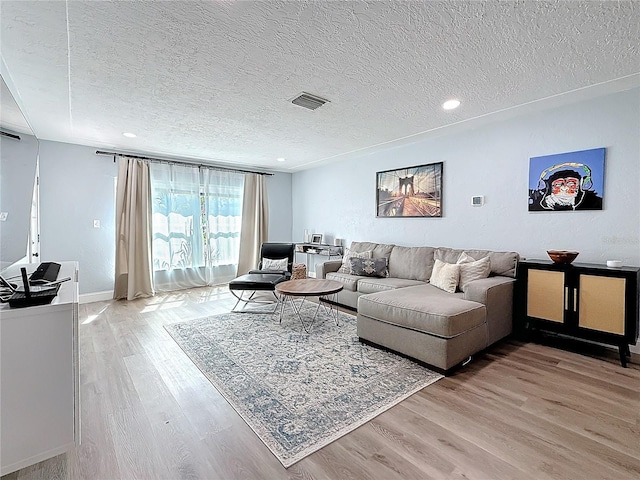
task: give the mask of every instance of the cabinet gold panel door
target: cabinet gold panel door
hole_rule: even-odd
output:
[[[584,328],[624,335],[625,319],[625,287],[626,279],[620,278],[597,276],[581,274],[579,278],[579,326]]]
[[[564,319],[565,291],[564,282],[565,273],[545,270],[528,269],[528,276],[527,299],[527,316],[562,323]]]

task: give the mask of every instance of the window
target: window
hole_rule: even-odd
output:
[[[150,163],[152,200],[152,230],[153,238],[152,251],[154,272],[166,272],[160,276],[154,275],[161,285],[170,280],[171,274],[181,270],[180,275],[174,275],[179,284],[168,290],[219,283],[227,280],[219,278],[222,271],[234,273],[238,262],[244,180],[243,174],[185,165],[158,163]]]

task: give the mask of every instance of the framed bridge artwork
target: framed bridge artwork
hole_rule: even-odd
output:
[[[442,184],[443,162],[429,164],[377,172],[376,177],[376,217],[442,217]]]

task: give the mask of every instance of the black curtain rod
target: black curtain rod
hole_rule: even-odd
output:
[[[9,137],[14,139],[21,140],[21,137],[18,135],[12,134],[4,131],[0,131],[0,135]]]
[[[114,157],[114,163],[117,156],[122,157],[126,157],[144,160],[174,164],[178,164],[194,166],[206,168],[214,170],[226,171],[240,173],[251,173],[261,175],[273,176],[273,173],[262,172],[256,171],[237,169],[191,162],[178,160],[171,160],[149,157],[113,152],[109,152],[97,150],[96,155],[106,155]]]

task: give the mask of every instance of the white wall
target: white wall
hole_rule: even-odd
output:
[[[117,175],[117,166],[111,157],[95,155],[96,148],[49,141],[40,141],[41,248],[41,261],[77,260],[80,266],[80,294],[113,292],[115,261],[115,179]],[[291,241],[291,173],[277,173],[267,179],[270,211],[269,236],[273,241]],[[100,220],[100,229],[93,227],[93,220]]]
[[[517,251],[525,258],[546,258],[547,249],[568,249],[580,251],[577,261],[601,263],[608,259],[619,259],[628,265],[640,266],[640,89],[615,94],[448,135],[441,132],[436,136],[409,145],[381,150],[352,159],[293,174],[293,238],[302,239],[304,229],[310,227],[329,238],[346,238],[347,245],[354,240],[365,240],[403,245],[421,245]],[[588,149],[606,146],[604,204],[603,211],[549,212],[528,212],[528,173],[530,157]],[[444,161],[443,218],[375,218],[376,171]],[[484,207],[471,207],[471,195],[485,195]]]

